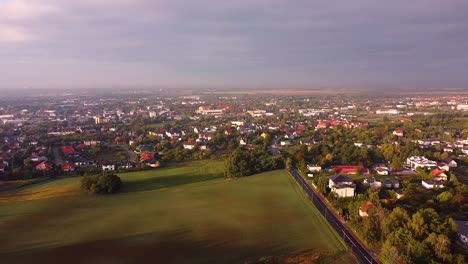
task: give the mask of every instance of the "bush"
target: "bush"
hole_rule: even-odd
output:
[[[102,174],[104,175],[92,176],[86,176],[82,178],[81,183],[81,190],[87,193],[96,194],[110,194],[118,192],[121,188],[122,182],[118,176],[114,174]]]

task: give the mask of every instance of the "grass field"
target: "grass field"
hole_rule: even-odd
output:
[[[222,163],[201,161],[183,164],[179,167],[162,168],[157,170],[121,174],[125,186],[124,192],[116,195],[91,197],[76,193],[59,195],[45,199],[20,199],[0,204],[0,259],[2,263],[29,263],[39,260],[44,263],[223,263],[241,263],[247,259],[308,251],[329,256],[320,259],[324,262],[348,262],[354,260],[334,232],[319,213],[304,196],[300,188],[285,171],[277,171],[235,180],[222,179]],[[38,192],[77,185],[77,177],[38,185],[18,191]]]

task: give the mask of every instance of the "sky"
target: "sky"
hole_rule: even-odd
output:
[[[313,0],[138,0],[0,0],[0,89],[97,88],[179,87],[196,88],[293,88],[297,89],[346,88],[386,89],[391,88],[468,88],[468,0],[394,0],[390,1],[358,0],[335,1]]]

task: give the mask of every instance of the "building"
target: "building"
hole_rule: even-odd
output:
[[[458,228],[458,232],[459,240],[466,246],[468,246],[468,221],[455,221],[456,224]]]
[[[368,211],[375,206],[373,204],[371,201],[367,201],[367,202],[360,206],[359,209],[359,215],[362,217],[367,217],[368,215]]]
[[[433,180],[429,181],[424,181],[423,179],[422,184],[422,186],[426,189],[432,189],[443,188],[444,186],[441,182]]]
[[[334,175],[329,178],[329,188],[332,190],[330,191],[334,193],[339,197],[354,197],[354,194],[356,186],[355,185],[351,179],[345,176],[341,175]]]
[[[35,166],[35,169],[39,171],[48,171],[52,169],[53,167],[52,163],[44,161]]]
[[[437,167],[437,162],[430,160],[422,156],[413,156],[408,158],[407,159],[407,163],[411,168],[411,169],[415,170],[418,168],[426,168],[433,169]]]
[[[307,164],[307,169],[311,172],[321,172],[322,169],[321,166],[314,164]]]
[[[369,169],[366,168],[362,166],[344,166],[338,165],[336,166],[331,166],[332,169],[335,169],[337,174],[355,174],[359,171],[362,174],[369,174]]]
[[[363,180],[364,184],[369,184],[370,186],[371,187],[375,189],[381,188],[382,184],[382,182],[377,180],[373,177],[370,177]]]
[[[113,164],[103,164],[102,166],[102,170],[105,171],[114,171],[115,169],[115,165]]]
[[[400,137],[404,136],[404,131],[402,130],[394,130],[392,134]]]
[[[468,111],[468,104],[460,104],[458,105],[457,106],[457,110]]]
[[[64,172],[72,172],[74,171],[76,166],[74,165],[76,164],[69,163],[65,163],[61,165],[61,170]]]
[[[389,109],[387,110],[378,110],[377,109],[376,114],[391,114],[396,115],[402,113],[398,110],[394,109]]]
[[[450,158],[447,158],[442,161],[445,163],[451,168],[457,167],[457,165],[458,165],[456,161]]]
[[[384,181],[384,185],[386,188],[393,189],[391,188],[396,189],[400,188],[400,184],[398,180],[394,179],[385,179]]]
[[[444,173],[445,172],[437,168],[432,171],[432,174],[434,178],[434,180],[439,181],[447,181],[448,178],[447,175]]]

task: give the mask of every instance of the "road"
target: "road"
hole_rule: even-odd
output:
[[[272,153],[273,156],[278,156],[279,154],[279,149],[277,145],[278,139],[276,136],[275,138],[273,138],[271,143],[269,147],[268,146],[268,150]]]
[[[53,159],[52,161],[55,166],[59,166],[63,164],[63,160],[61,155],[60,150],[59,148],[54,146],[53,148],[52,146],[52,151]]]
[[[291,168],[290,172],[297,182],[301,185],[311,201],[314,203],[321,213],[336,231],[342,237],[345,242],[351,249],[355,256],[359,259],[361,263],[368,263],[375,264],[379,263],[375,258],[359,240],[346,226],[328,206],[320,195],[314,191],[306,181],[300,176],[296,170],[292,169]]]

